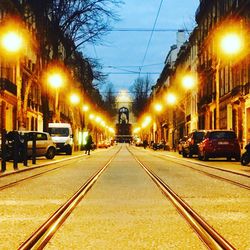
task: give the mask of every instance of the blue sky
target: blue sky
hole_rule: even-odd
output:
[[[104,45],[100,46],[94,46],[90,45],[85,48],[85,53],[89,57],[98,58],[104,67],[103,69],[104,73],[113,72],[117,74],[109,74],[108,81],[112,83],[117,93],[122,89],[129,89],[139,74],[137,73],[126,73],[129,71],[139,72],[142,65],[141,72],[143,77],[145,72],[154,73],[160,73],[163,68],[165,59],[171,45],[176,44],[176,30],[181,29],[192,29],[195,24],[195,12],[199,4],[199,0],[163,0],[156,25],[154,29],[169,29],[175,31],[154,32],[146,54],[147,46],[151,35],[151,31],[146,32],[130,31],[111,31],[104,39]],[[124,0],[125,4],[118,10],[121,20],[114,25],[115,29],[123,28],[136,29],[152,29],[160,6],[161,0]],[[160,74],[150,74],[151,78],[155,83]]]

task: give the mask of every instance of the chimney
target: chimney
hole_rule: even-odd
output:
[[[177,33],[177,47],[179,51],[180,48],[186,40],[185,33],[185,31],[183,30],[178,30]]]

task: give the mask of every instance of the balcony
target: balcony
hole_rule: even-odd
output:
[[[243,86],[239,85],[235,87],[231,90],[231,96],[236,96],[237,94],[241,94],[242,92],[242,87]]]
[[[210,95],[206,95],[201,98],[198,104],[198,108],[200,109],[201,108],[205,105],[211,103],[213,99],[213,95],[212,94]]]
[[[9,80],[5,78],[0,78],[0,90],[3,91],[7,91],[13,94],[13,95],[17,95],[17,87],[14,83]]]

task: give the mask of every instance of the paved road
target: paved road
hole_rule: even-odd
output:
[[[163,195],[127,150],[126,146],[122,144],[122,149],[94,186],[46,247],[46,249],[206,249],[195,233],[167,199]],[[76,154],[69,160],[54,164],[56,160],[50,165],[30,171],[8,176],[0,179],[0,183],[17,179],[32,173],[58,166],[62,167],[54,171],[0,192],[0,232],[1,236],[0,249],[15,249],[36,229],[64,202],[96,171],[119,149],[120,145],[112,148],[94,151],[89,157],[80,153]],[[146,150],[129,146],[131,151],[155,172],[198,212],[217,230],[238,249],[250,249],[250,230],[248,225],[250,220],[249,208],[250,202],[248,191],[224,182],[206,176],[180,164],[179,162],[187,162],[187,160],[172,152]],[[235,171],[249,174],[248,167],[241,167],[238,162],[212,161],[204,164],[229,168]],[[193,159],[188,164],[193,166]],[[250,184],[247,179],[245,185]],[[9,168],[8,172],[14,171]],[[40,161],[50,162],[42,159]],[[241,177],[236,177],[241,181]]]

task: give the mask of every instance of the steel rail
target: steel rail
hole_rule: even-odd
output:
[[[178,211],[186,220],[192,227],[196,232],[202,241],[206,244],[209,249],[215,250],[219,249],[228,250],[235,250],[237,249],[233,246],[225,239],[214,229],[199,215],[183,200],[158,176],[143,163],[128,149],[131,154],[139,164],[146,172],[159,188],[164,195],[171,201]]]
[[[225,169],[223,169],[219,167],[210,166],[202,163],[197,162],[187,159],[184,160],[182,157],[182,159],[174,156],[164,155],[160,155],[163,157],[169,158],[173,158],[177,160],[183,161],[187,161],[196,165],[206,167],[204,168],[209,168],[211,169],[220,171],[233,174],[236,175],[242,176],[248,178],[250,178],[250,176],[246,174],[236,172],[231,170]]]
[[[121,146],[118,151],[108,160],[106,164],[90,177],[79,189],[68,201],[64,204],[46,221],[42,225],[25,241],[17,248],[20,250],[24,250],[37,249],[35,250],[43,249],[49,241],[59,228],[64,222],[92,187],[100,176],[106,169],[119,152],[121,150]]]
[[[49,172],[51,172],[59,169],[63,167],[70,165],[71,167],[72,163],[68,163],[61,166],[55,167],[51,169],[43,171],[34,175],[19,179],[9,183],[2,186],[0,186],[0,192],[3,190],[10,188],[19,184],[25,181],[29,180],[34,179]],[[5,176],[0,176],[0,178],[4,178],[3,177],[7,178],[11,175],[18,174],[20,174],[24,172],[30,171],[44,167],[46,167],[53,164],[59,164],[67,161],[67,162],[75,160],[80,160],[78,159],[84,155],[79,155],[81,156],[78,156],[61,160],[60,160],[53,162],[42,164],[39,166],[32,167],[23,171],[19,171],[11,173]]]
[[[4,190],[11,187],[15,186],[25,181],[29,180],[34,179],[49,172],[51,172],[57,170],[62,167],[64,167],[68,165],[69,165],[71,164],[68,164],[61,166],[53,168],[54,169],[51,169],[35,174],[31,176],[26,177],[7,184],[2,186],[0,186],[0,191]]]
[[[207,165],[201,163],[195,162],[188,160],[187,161],[191,163],[195,163],[195,165],[197,165],[212,169],[224,172],[230,173],[236,175],[242,176],[248,178],[250,178],[250,176],[246,174],[240,173],[226,169],[223,169],[219,167],[215,167]]]
[[[184,163],[177,162],[172,160],[169,160],[175,163],[189,168],[193,170],[208,176],[213,178],[216,179],[227,182],[231,184],[239,187],[245,189],[250,190],[250,186],[246,185],[236,181],[223,177],[210,173],[207,172],[203,170],[194,168],[194,167],[187,165]],[[153,155],[157,157],[165,160],[165,156],[160,155]],[[212,168],[217,170],[219,171],[222,169],[213,168],[212,166]],[[224,170],[224,172],[228,172],[231,173],[233,172]],[[189,162],[192,163],[194,162]],[[201,164],[196,164],[199,165]],[[244,176],[245,178],[245,175]]]

